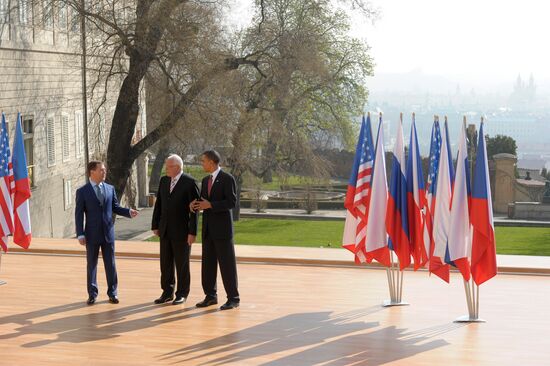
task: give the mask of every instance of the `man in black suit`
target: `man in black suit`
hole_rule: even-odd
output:
[[[161,178],[157,192],[152,221],[152,229],[155,234],[160,237],[160,251],[161,285],[163,291],[160,297],[154,301],[157,305],[174,300],[171,304],[175,305],[184,303],[190,291],[190,278],[189,259],[191,247],[196,238],[198,223],[198,213],[190,211],[190,203],[200,197],[197,185],[192,177],[182,172],[183,160],[177,155],[170,155],[166,160],[165,164],[166,176]],[[176,298],[173,300],[175,280],[174,275],[174,263],[176,268],[177,280]]]
[[[202,154],[201,159],[203,169],[210,174],[202,180],[201,193],[201,200],[192,202],[190,208],[194,211],[203,210],[202,245],[202,286],[206,296],[204,300],[196,304],[197,307],[206,307],[217,303],[217,292],[216,283],[218,262],[228,301],[219,309],[224,310],[237,308],[240,303],[238,288],[237,271],[233,237],[233,223],[232,210],[235,206],[237,201],[235,180],[233,176],[223,171],[219,166],[220,154],[212,149]]]

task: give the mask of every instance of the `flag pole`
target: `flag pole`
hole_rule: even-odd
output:
[[[390,286],[390,301],[386,300],[382,303],[384,307],[409,305],[409,303],[402,301],[402,293],[403,273],[400,269],[400,264],[398,256],[396,262],[394,262],[394,251],[390,249],[390,256],[391,263],[389,271],[391,275],[392,284]],[[400,112],[400,121],[402,125],[403,119],[403,114],[404,113]]]
[[[3,254],[3,252],[4,251],[0,250],[0,270],[1,268],[1,262]],[[3,285],[7,284],[8,283],[2,280],[0,280],[0,286]]]
[[[390,255],[391,265],[387,270],[390,293],[390,300],[384,300],[382,307],[401,306],[410,305],[409,303],[403,302],[401,298],[403,277],[403,273],[400,269],[400,265],[398,257],[396,262],[394,262],[394,253],[390,249]],[[401,282],[399,277],[401,274]]]
[[[479,318],[479,286],[477,285],[472,276],[471,280],[472,284],[470,289],[470,281],[464,281],[465,287],[467,286],[466,295],[468,299],[469,296],[468,305],[470,314],[467,316],[462,316],[456,319],[455,322],[478,323],[482,323],[487,322],[483,319]],[[481,123],[484,123],[484,116],[481,116]],[[463,117],[464,124],[466,124],[466,116]],[[473,171],[471,176],[473,179]]]
[[[390,298],[393,298],[393,293],[394,293],[392,281],[392,277],[391,273],[390,268],[386,268],[387,275],[388,279],[388,286],[390,294]]]
[[[403,282],[403,275],[404,271],[403,270],[399,271],[401,272],[401,277],[400,284],[399,295],[398,302],[401,303],[402,299]]]
[[[477,291],[476,300],[476,319],[479,319],[479,285],[475,285],[476,287],[476,293]]]

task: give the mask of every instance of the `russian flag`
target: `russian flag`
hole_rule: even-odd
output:
[[[391,177],[386,216],[386,227],[390,239],[389,246],[396,254],[400,263],[400,269],[402,270],[410,265],[410,254],[409,231],[407,201],[407,184],[406,179],[403,136],[402,119],[400,118],[398,125],[396,142],[394,147]]]
[[[449,267],[444,260],[448,255],[448,238],[450,227],[450,212],[452,193],[452,187],[454,179],[454,171],[450,147],[447,121],[445,119],[443,135],[441,141],[441,147],[437,174],[435,199],[432,210],[433,218],[433,232],[434,248],[432,257],[430,259],[430,271],[449,283]]]
[[[359,264],[367,261],[365,247],[366,226],[368,219],[368,210],[367,210],[370,193],[370,187],[372,174],[374,150],[369,113],[366,122],[363,118],[356,150],[355,158],[349,182],[344,205],[347,210],[343,238],[343,247],[351,251],[355,254],[355,262]]]
[[[387,245],[387,236],[385,220],[387,209],[388,193],[386,171],[384,141],[382,116],[380,115],[374,161],[373,172],[371,183],[371,191],[368,209],[369,217],[366,229],[366,245],[367,259],[369,262],[375,259],[380,263],[389,267],[391,265],[389,249]]]
[[[31,242],[31,226],[29,206],[29,200],[31,196],[30,185],[30,181],[28,176],[26,156],[24,146],[23,133],[21,123],[21,117],[18,113],[12,161],[13,167],[15,184],[14,197],[14,229],[13,242],[26,249],[28,248]]]
[[[424,214],[426,203],[426,197],[423,178],[422,162],[419,150],[415,121],[415,116],[413,113],[409,147],[409,151],[406,170],[407,174],[407,196],[408,216],[409,232],[410,250],[414,263],[414,269],[416,270],[426,264],[428,260],[428,252],[424,244]]]
[[[464,280],[469,281],[470,277],[470,264],[469,260],[471,253],[471,228],[469,212],[470,186],[470,177],[467,150],[465,121],[462,126],[458,147],[458,152],[456,172],[453,188],[450,215],[450,221],[452,224],[449,229],[448,244],[448,255],[445,262],[456,266],[463,275]]]
[[[471,269],[473,280],[478,286],[495,276],[497,274],[496,251],[493,218],[491,193],[486,145],[482,122],[480,127],[476,161],[470,211],[473,228],[471,263]]]

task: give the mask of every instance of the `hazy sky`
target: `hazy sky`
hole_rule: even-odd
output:
[[[497,80],[521,73],[527,77],[532,71],[538,79],[550,77],[550,48],[548,40],[550,33],[549,11],[550,5],[547,1],[525,0],[520,1],[498,0],[420,0],[416,1],[398,0],[372,0],[373,5],[380,10],[380,18],[372,25],[354,22],[356,34],[363,34],[370,46],[377,65],[376,72],[404,72],[418,68],[427,73],[459,77]]]
[[[380,17],[372,24],[359,17],[353,17],[354,35],[364,39],[372,48],[371,53],[376,62],[375,73],[405,72],[420,68],[424,73],[441,75],[465,81],[480,81],[485,80],[498,83],[513,81],[519,72],[527,79],[531,71],[537,80],[550,79],[550,2],[542,0],[524,0],[520,1],[500,0],[370,0],[374,7],[380,9]],[[241,15],[253,0],[232,0],[238,22],[248,18]]]

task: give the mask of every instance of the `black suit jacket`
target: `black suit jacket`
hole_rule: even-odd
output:
[[[159,230],[161,239],[164,237],[176,240],[187,240],[187,234],[196,235],[198,226],[198,213],[194,213],[190,212],[189,207],[190,202],[199,198],[199,192],[198,187],[194,179],[190,176],[186,174],[182,174],[171,194],[170,189],[171,178],[167,176],[162,177],[159,183],[152,219],[152,230]]]
[[[201,188],[201,197],[211,202],[212,208],[203,211],[203,223],[202,232],[203,238],[207,236],[212,239],[218,239],[220,240],[233,238],[233,220],[232,209],[235,208],[237,200],[235,179],[232,175],[221,170],[218,174],[212,186],[211,193],[208,197],[208,184],[209,176],[203,177]]]

